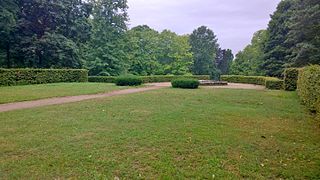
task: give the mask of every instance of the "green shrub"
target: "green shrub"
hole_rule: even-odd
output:
[[[194,79],[191,79],[184,78],[180,79],[176,79],[172,80],[172,82],[171,83],[173,88],[177,88],[192,89],[196,89],[198,88],[200,84],[198,80]]]
[[[222,81],[226,81],[232,83],[243,83],[250,84],[261,85],[265,85],[265,80],[266,80],[265,78],[267,77],[261,76],[250,76],[234,75],[225,75],[221,76],[221,78]]]
[[[267,89],[275,90],[279,90],[283,89],[283,85],[284,81],[277,78],[272,78],[268,77],[270,78],[266,78],[265,85]]]
[[[186,75],[182,76],[164,75],[157,75],[153,76],[140,76],[140,77],[144,83],[164,82],[170,82],[174,79],[187,78],[191,78],[201,80],[208,80],[210,79],[209,75]],[[115,81],[116,77],[108,76],[92,76],[90,77],[89,78],[89,82],[100,82],[111,83],[115,83]]]
[[[313,112],[317,112],[319,117],[320,111],[320,66],[318,65],[312,65],[314,66],[309,66],[304,68],[299,71],[299,75],[298,79],[297,86],[298,93],[302,102],[306,105],[309,110]]]
[[[299,73],[299,69],[297,68],[289,68],[284,71],[284,89],[287,91],[295,91],[297,88],[297,82]]]
[[[120,76],[115,79],[115,82],[117,86],[137,86],[142,84],[143,82],[140,77],[131,75],[126,75],[128,76]]]
[[[79,69],[0,69],[0,86],[26,85],[31,84],[44,84],[48,83],[69,82],[87,82],[88,80],[88,72],[87,70]]]
[[[89,76],[89,82],[94,82],[109,83],[115,83],[116,77],[112,76]]]

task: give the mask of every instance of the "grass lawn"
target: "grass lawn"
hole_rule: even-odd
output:
[[[119,89],[123,89],[123,87],[118,87],[113,84],[101,83],[57,83],[53,84],[29,85],[24,86],[20,86],[0,87],[0,104],[6,103],[23,101],[40,99],[54,97],[72,96],[77,95],[92,94],[108,92]]]
[[[148,92],[87,101],[69,104],[0,113],[0,179],[22,179],[26,178],[43,179],[57,179],[61,178],[82,179],[98,179],[119,177],[121,179],[180,179],[185,178],[210,179],[214,176],[218,179],[236,179],[240,178],[257,179],[320,179],[320,133],[319,122],[314,121],[299,103],[297,96],[294,92],[215,89],[184,90],[167,88]]]

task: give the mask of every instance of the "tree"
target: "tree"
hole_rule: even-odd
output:
[[[287,50],[289,47],[287,43],[285,43],[288,33],[290,29],[289,27],[290,21],[294,13],[294,9],[296,1],[294,0],[283,0],[278,5],[277,9],[271,17],[271,20],[268,25],[268,39],[265,46],[264,51],[265,56],[264,61],[265,62],[261,65],[261,69],[265,70],[267,76],[281,76],[284,68],[285,68],[285,63],[287,62],[288,52]]]
[[[224,49],[219,48],[216,55],[216,60],[217,68],[220,70],[221,74],[228,74],[230,70],[231,65],[234,57],[231,50],[229,49],[226,50]]]
[[[114,76],[122,74],[126,71],[126,64],[125,60],[124,44],[123,40],[125,32],[127,29],[126,23],[128,19],[127,12],[127,8],[128,8],[126,0],[97,0],[94,1],[92,25],[93,26],[91,39],[88,44],[85,56],[86,58],[86,65],[89,70],[89,75],[101,75]]]
[[[3,66],[9,68],[12,66],[11,59],[12,44],[14,40],[12,39],[14,38],[13,34],[16,27],[17,21],[17,14],[19,9],[18,6],[17,1],[13,0],[1,0],[0,2],[0,66],[3,62]],[[1,52],[2,49],[3,52]],[[5,58],[5,63],[4,61]]]
[[[146,25],[142,26],[138,26],[133,28],[126,33],[126,43],[127,41],[126,51],[129,67],[128,72],[133,74],[140,75],[147,75],[162,74],[163,70],[160,63],[157,60],[158,55],[159,51],[159,33]]]
[[[289,57],[289,61],[287,62],[287,66],[294,67],[301,67],[305,66],[309,64],[320,64],[320,4],[320,0],[298,0],[295,6],[295,12],[291,20],[291,24],[289,26],[290,30],[289,30],[286,42],[290,47],[288,51]]]
[[[244,50],[239,52],[236,56],[235,60],[233,61],[231,70],[232,74],[245,75],[253,75],[251,76],[260,75],[264,75],[264,70],[260,69],[262,65],[264,62],[264,49],[265,43],[268,37],[267,31],[265,30],[261,30],[254,33],[254,34],[250,45],[246,46]]]
[[[186,74],[190,72],[190,67],[192,63],[192,54],[190,51],[191,48],[189,42],[189,37],[187,36],[180,36],[175,33],[168,30],[163,30],[159,35],[159,46],[158,44],[159,50],[157,60],[162,65],[163,69],[163,74],[167,74],[182,75]]]
[[[202,26],[195,30],[194,30],[190,37],[191,52],[193,53],[194,60],[192,69],[193,73],[194,74],[198,75],[209,74],[214,70],[216,69],[215,58],[217,50],[219,46],[217,42],[218,41],[215,34],[214,35],[213,31],[204,26]]]

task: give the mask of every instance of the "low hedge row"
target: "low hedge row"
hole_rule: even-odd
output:
[[[302,102],[306,105],[309,110],[318,114],[318,117],[320,117],[320,66],[318,65],[312,65],[314,66],[309,66],[304,68],[300,70],[298,79],[297,83],[297,87],[298,93]]]
[[[222,81],[225,81],[233,83],[243,83],[250,84],[261,85],[265,85],[266,77],[262,76],[250,76],[234,75],[222,75],[221,78]]]
[[[297,68],[289,68],[284,71],[284,90],[289,91],[295,91],[297,88],[297,82],[299,74],[299,69]]]
[[[181,78],[183,79],[176,79],[172,80],[172,82],[171,83],[173,88],[177,88],[190,89],[197,89],[199,86],[200,85],[199,80],[195,79],[185,78]]]
[[[265,87],[268,89],[278,90],[283,89],[283,80],[281,80],[277,78],[260,76],[252,76],[234,75],[223,75],[222,77],[221,75],[221,80],[233,83],[240,83],[251,84],[267,86]]]
[[[118,86],[137,86],[142,84],[143,82],[140,77],[136,76],[129,75],[131,76],[120,76],[115,79],[115,84]]]
[[[79,69],[0,69],[0,86],[26,85],[31,84],[44,84],[48,83],[69,82],[87,82],[88,80],[88,72],[87,70]]]
[[[268,89],[275,90],[279,90],[283,89],[284,81],[277,78],[275,78],[267,77],[265,81],[265,87]]]
[[[157,75],[153,76],[139,76],[143,82],[144,83],[163,82],[170,82],[175,79],[186,78],[191,78],[201,80],[208,80],[210,79],[209,75],[189,75],[181,76],[163,75]],[[117,77],[109,76],[90,76],[89,78],[89,82],[100,82],[111,83],[115,83],[115,81]]]

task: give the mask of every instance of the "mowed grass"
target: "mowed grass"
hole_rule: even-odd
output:
[[[320,132],[319,123],[313,120],[299,103],[297,96],[294,92],[242,90],[212,89],[184,90],[168,88],[149,92],[99,99],[76,103],[3,113],[0,114],[0,179],[62,179],[66,178],[77,179],[185,179],[236,179],[242,178],[253,179],[320,179]]]
[[[47,98],[56,97],[71,96],[88,94],[92,94],[108,92],[119,89],[123,89],[125,87],[118,87],[113,84],[103,83],[56,83],[52,84],[30,85],[20,86],[0,87],[0,104],[23,101],[40,99]]]

